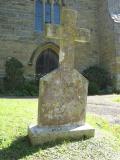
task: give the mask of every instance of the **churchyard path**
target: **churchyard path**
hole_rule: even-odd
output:
[[[120,124],[120,102],[118,103],[119,102],[114,102],[115,99],[119,97],[120,97],[120,96],[116,95],[106,95],[104,96],[88,96],[87,105],[87,112],[90,113],[97,114],[95,115],[101,116],[107,119],[110,123],[115,124]]]

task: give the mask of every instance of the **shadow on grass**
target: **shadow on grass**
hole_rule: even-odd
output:
[[[32,147],[29,142],[27,137],[21,137],[12,142],[10,146],[7,147],[9,148],[5,148],[0,151],[0,160],[16,160],[32,154],[38,151],[40,149],[37,147]]]
[[[39,151],[40,150],[44,150],[48,148],[55,147],[56,145],[58,146],[63,144],[64,142],[65,141],[58,140],[55,142],[45,143],[47,144],[37,146],[33,146],[31,145],[29,140],[27,136],[23,137],[20,137],[11,143],[11,145],[7,148],[3,148],[5,149],[0,150],[0,160],[16,160],[21,159],[27,156],[29,156]],[[66,139],[66,143],[75,141],[80,141],[78,140],[72,140],[68,139],[67,141]],[[80,140],[87,140],[87,138],[85,137],[82,139]]]
[[[20,137],[11,143],[11,145],[7,148],[3,148],[5,149],[0,150],[0,160],[17,160],[33,154],[39,151],[40,150],[44,150],[48,148],[54,147],[54,146],[62,144],[63,142],[58,141],[56,142],[44,144],[45,145],[33,146],[31,145],[27,136],[25,137]]]

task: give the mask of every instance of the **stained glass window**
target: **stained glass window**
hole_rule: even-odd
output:
[[[45,3],[45,23],[51,23],[51,5],[49,1]]]
[[[53,9],[54,7],[54,24],[60,24],[60,7],[59,3],[55,2],[54,5]]]
[[[43,4],[41,0],[36,0],[35,9],[35,30],[38,32],[42,32],[43,30]]]
[[[44,29],[44,23],[49,23],[60,24],[60,5],[58,0],[54,0],[54,1],[53,5],[51,2],[50,4],[50,0],[46,0],[46,2],[42,0],[36,0],[35,3],[35,31],[40,32],[42,32]]]

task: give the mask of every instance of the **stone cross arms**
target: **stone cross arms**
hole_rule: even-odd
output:
[[[60,67],[61,65],[64,69],[67,68],[71,69],[74,68],[74,56],[75,42],[83,43],[84,42],[88,42],[90,39],[90,31],[84,28],[77,28],[77,11],[65,8],[65,7],[62,8],[61,19],[61,24],[59,25],[50,24],[46,24],[46,37],[49,38],[54,39],[58,39],[60,42],[60,52],[59,59]]]

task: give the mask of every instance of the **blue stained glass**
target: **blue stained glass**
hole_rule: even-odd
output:
[[[60,24],[60,5],[57,3],[55,3],[54,6],[54,24]]]
[[[35,13],[35,30],[38,32],[42,32],[43,30],[43,4],[40,0],[36,0]]]
[[[50,3],[46,3],[45,6],[45,23],[51,23],[51,4]]]

